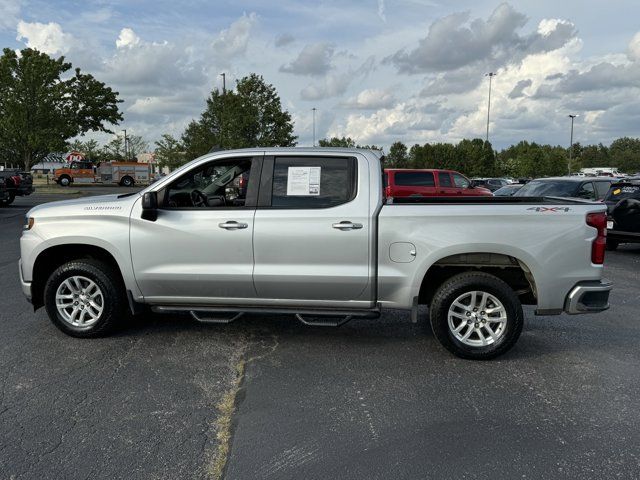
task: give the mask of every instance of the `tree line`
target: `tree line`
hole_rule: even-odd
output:
[[[126,146],[122,135],[101,146],[94,140],[83,141],[78,138],[90,131],[115,133],[109,128],[124,120],[118,106],[122,102],[118,93],[92,76],[75,69],[62,56],[56,59],[36,50],[27,48],[18,52],[5,48],[0,59],[0,161],[20,162],[26,170],[52,152],[77,149],[92,161],[125,160],[134,158],[148,148],[148,143],[138,135],[129,135]],[[294,124],[290,114],[283,106],[275,87],[264,80],[262,76],[253,73],[236,81],[235,86],[229,90],[214,89],[206,100],[204,109],[198,118],[192,120],[178,138],[166,133],[154,144],[156,159],[160,165],[173,169],[216,148],[227,149],[254,147],[284,147],[295,146]],[[386,155],[386,166],[401,168],[439,168],[457,170],[471,177],[490,177],[497,176],[530,177],[565,175],[568,170],[569,148],[523,141],[498,151],[483,139],[465,139],[457,143],[442,142],[408,145],[398,141],[393,143]],[[585,167],[617,167],[620,171],[633,173],[640,170],[640,139],[624,137],[613,141],[609,146],[573,144],[571,171]],[[381,149],[374,145],[358,145],[357,141],[348,137],[335,137],[319,140],[319,147],[355,147]]]

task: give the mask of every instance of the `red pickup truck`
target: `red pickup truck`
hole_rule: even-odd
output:
[[[454,171],[437,169],[385,169],[385,192],[387,197],[436,196],[492,196],[492,192],[488,189],[481,187],[473,187],[470,180],[458,172]]]

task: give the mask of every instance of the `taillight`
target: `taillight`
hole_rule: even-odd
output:
[[[592,251],[591,260],[593,264],[603,264],[604,262],[606,246],[607,222],[607,217],[605,212],[600,212],[598,213],[593,213],[587,214],[586,223],[590,226],[597,229],[597,235],[592,244]]]
[[[385,194],[386,198],[391,198],[391,187],[389,186],[388,185],[385,189]]]

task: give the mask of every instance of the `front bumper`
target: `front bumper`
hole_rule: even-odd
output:
[[[30,303],[32,302],[31,283],[32,282],[27,282],[24,280],[22,268],[22,263],[21,258],[18,263],[19,274],[20,282],[22,289],[22,291],[25,296]]]
[[[612,287],[612,282],[605,280],[599,281],[587,281],[576,284],[566,297],[564,311],[569,314],[573,314],[596,313],[609,309],[609,294]]]

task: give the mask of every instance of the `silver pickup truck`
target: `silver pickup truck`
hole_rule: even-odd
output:
[[[354,317],[377,318],[383,308],[407,310],[415,323],[420,303],[429,305],[429,320],[436,338],[450,351],[463,358],[486,359],[502,354],[515,345],[523,326],[522,304],[535,305],[537,315],[590,313],[607,309],[611,283],[602,280],[606,229],[605,205],[586,202],[544,198],[452,197],[385,199],[381,157],[369,150],[317,148],[267,148],[217,152],[198,158],[139,193],[103,196],[44,204],[28,212],[21,240],[20,279],[24,293],[37,309],[43,305],[54,324],[70,336],[89,337],[104,335],[123,319],[149,308],[157,312],[189,312],[197,321],[228,322],[247,312],[293,313],[306,324],[339,325]]]

